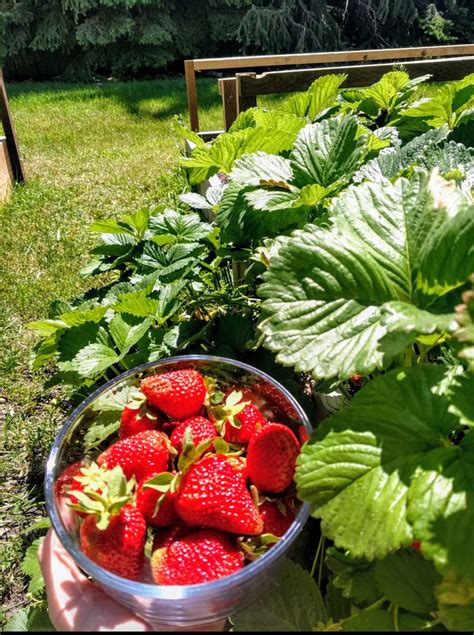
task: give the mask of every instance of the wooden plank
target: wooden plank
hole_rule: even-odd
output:
[[[379,63],[380,64],[325,67],[321,68],[285,71],[275,71],[261,74],[249,73],[236,74],[237,80],[238,104],[247,103],[243,100],[255,98],[260,95],[303,91],[307,90],[314,80],[324,75],[332,73],[345,73],[349,76],[342,87],[358,87],[367,86],[379,80],[383,74],[393,69],[393,64]],[[430,81],[445,81],[461,79],[466,75],[474,72],[474,56],[459,58],[405,62],[403,65],[411,77],[431,73]],[[246,108],[238,108],[240,112]]]
[[[204,131],[198,132],[199,136],[203,139],[203,141],[207,142],[212,140],[224,132],[224,130],[215,130],[211,131]]]
[[[10,163],[13,174],[14,180],[19,183],[24,182],[24,175],[22,167],[18,144],[9,107],[7,95],[3,78],[3,72],[0,67],[0,119],[3,126]]]
[[[195,71],[257,67],[262,66],[279,66],[305,64],[315,64],[360,61],[392,60],[449,56],[465,56],[474,54],[474,44],[465,44],[461,45],[451,45],[424,47],[361,50],[280,55],[268,55],[237,57],[207,58],[201,58],[193,60]]]
[[[13,174],[9,160],[8,155],[6,141],[5,137],[0,137],[0,202],[4,202],[8,197],[13,185]]]
[[[219,91],[222,98],[224,118],[224,126],[226,132],[235,120],[237,116],[237,81],[235,77],[232,78],[218,79]]]
[[[185,60],[185,77],[187,93],[191,129],[196,132],[199,131],[199,125],[198,112],[197,97],[196,82],[194,60]]]
[[[237,73],[235,76],[236,82],[237,110],[237,114],[249,109],[257,106],[257,98],[258,92],[251,96],[247,93],[243,93],[240,88],[240,83],[242,74],[245,78],[253,79],[257,77],[256,73],[245,73],[243,74]]]

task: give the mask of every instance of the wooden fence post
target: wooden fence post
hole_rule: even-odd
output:
[[[185,60],[185,76],[189,110],[191,129],[197,133],[199,130],[199,125],[197,101],[197,94],[194,61],[192,60]]]
[[[237,117],[237,85],[235,77],[223,78],[218,80],[219,92],[222,98],[224,117],[224,128],[227,132]]]
[[[241,78],[246,77],[253,78],[258,75],[254,72],[250,73],[237,73],[235,77],[236,78],[237,108],[237,115],[244,111],[257,106],[257,96],[252,96],[242,95],[241,93],[240,86]]]
[[[13,177],[16,182],[21,183],[25,181],[19,150],[18,144],[13,124],[3,77],[3,72],[0,67],[0,119],[2,123],[5,135],[8,154],[11,167],[13,173]]]

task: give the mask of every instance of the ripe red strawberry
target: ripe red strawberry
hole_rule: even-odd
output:
[[[410,545],[412,549],[419,551],[421,550],[421,541],[415,540],[416,541],[412,541],[411,545]]]
[[[148,430],[158,430],[161,426],[161,422],[159,418],[146,409],[146,407],[133,408],[127,405],[122,412],[121,417],[121,421],[119,431],[119,438],[124,439],[135,434]]]
[[[255,431],[268,422],[258,408],[248,400],[244,398],[244,391],[238,390],[229,390],[226,395],[225,400],[218,404],[212,405],[208,405],[208,416],[228,443],[235,443],[246,445]],[[249,396],[248,388],[245,392]]]
[[[171,417],[178,419],[185,419],[199,414],[203,406],[207,392],[203,377],[198,371],[191,369],[184,369],[151,376],[141,380],[140,389],[145,395],[149,403]]]
[[[155,527],[164,527],[170,525],[178,519],[178,517],[175,506],[176,493],[171,491],[164,493],[152,488],[144,488],[143,485],[148,481],[144,478],[138,485],[136,493],[136,503],[137,507],[142,513],[147,523]]]
[[[75,480],[76,477],[81,475],[81,470],[85,465],[83,461],[79,461],[67,466],[61,473],[55,482],[55,494],[57,498],[60,498],[67,495],[72,487],[76,487],[81,485]]]
[[[253,434],[249,443],[247,455],[247,465],[249,477],[252,483],[262,492],[279,494],[283,492],[291,485],[294,476],[296,459],[300,452],[300,444],[293,432],[285,425],[277,423],[270,423]]]
[[[111,469],[118,465],[122,468],[127,479],[134,477],[139,481],[167,469],[169,460],[169,440],[161,431],[150,430],[142,432],[118,441],[101,453],[97,459],[98,466],[104,466]]]
[[[166,547],[176,540],[181,538],[193,531],[196,529],[190,528],[183,520],[179,520],[171,526],[164,528],[159,528],[153,539],[152,551]]]
[[[309,440],[309,434],[307,430],[304,425],[299,425],[297,431],[297,435],[299,439],[301,445],[302,445]]]
[[[267,424],[267,421],[259,409],[252,404],[249,404],[239,413],[235,417],[242,426],[239,428],[234,426],[230,420],[226,421],[224,439],[229,443],[248,444],[255,431]]]
[[[259,510],[264,522],[263,533],[269,533],[280,538],[286,532],[293,522],[295,517],[295,511],[289,500],[285,500],[271,501],[267,500],[259,506]]]
[[[230,462],[225,455],[208,455],[190,467],[184,474],[180,483],[176,503],[176,509],[180,517],[191,526],[211,527],[232,533],[248,535],[260,534],[263,528],[263,523],[256,506],[249,492],[246,487],[240,471]]]
[[[283,418],[292,419],[299,419],[298,414],[295,409],[286,397],[273,385],[266,381],[262,381],[259,387],[262,395],[264,395],[267,401],[267,405],[271,410],[274,418],[278,420]]]
[[[89,515],[82,523],[80,529],[80,546],[85,555],[102,567],[115,574],[130,579],[138,579],[142,571],[144,560],[144,550],[147,528],[145,520],[139,510],[131,504],[126,504],[118,513],[111,516],[106,529],[99,529],[97,525],[97,519],[95,515]]]
[[[244,563],[244,558],[243,554],[230,537],[214,529],[200,529],[174,541],[166,547],[157,550],[152,554],[151,565],[153,578],[157,584],[170,585],[184,585],[204,583],[229,575],[241,569]]]
[[[235,468],[241,475],[242,478],[245,484],[248,479],[247,465],[246,460],[243,456],[237,456],[227,455],[227,459]]]
[[[190,428],[190,432],[195,446],[198,446],[202,441],[211,440],[218,437],[217,431],[213,423],[204,417],[200,416],[197,416],[186,419],[178,424],[174,429],[170,437],[171,445],[177,450],[178,454],[181,454],[183,447],[183,438],[187,428]]]

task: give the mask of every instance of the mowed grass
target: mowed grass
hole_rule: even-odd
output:
[[[8,203],[0,207],[0,423],[2,443],[0,466],[2,481],[0,524],[3,617],[11,615],[15,608],[28,603],[27,580],[19,569],[25,550],[38,533],[25,531],[45,514],[42,487],[44,465],[50,445],[69,408],[67,399],[58,388],[46,390],[43,385],[45,374],[30,372],[29,363],[35,336],[26,326],[29,321],[46,317],[51,302],[57,299],[67,300],[86,288],[87,282],[80,278],[79,271],[88,260],[88,250],[97,240],[87,229],[94,220],[118,216],[144,206],[153,208],[163,204],[172,207],[186,184],[178,163],[183,144],[173,128],[173,117],[178,114],[188,117],[184,79],[169,79],[156,81],[78,85],[29,83],[8,86],[11,108],[23,158],[27,181],[25,185],[16,187]],[[222,115],[216,80],[201,80],[199,86],[201,129],[216,129],[222,126]]]

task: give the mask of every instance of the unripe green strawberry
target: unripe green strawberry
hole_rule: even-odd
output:
[[[157,550],[152,554],[151,565],[153,578],[157,584],[168,585],[187,585],[208,582],[231,574],[241,569],[244,563],[244,555],[228,535],[214,529],[200,529],[174,541],[166,547]]]
[[[86,556],[105,569],[117,575],[131,579],[138,579],[142,571],[144,562],[144,551],[147,527],[143,516],[139,510],[131,504],[127,504],[116,514],[111,516],[106,529],[99,529],[95,515],[89,515],[82,523],[80,529],[80,547]]]
[[[254,434],[249,442],[247,456],[247,469],[250,480],[261,492],[278,494],[284,492],[293,482],[296,460],[300,452],[300,443],[294,434],[287,426],[277,423],[270,423]]]
[[[134,477],[139,481],[145,478],[167,470],[169,459],[169,440],[161,431],[152,430],[138,433],[125,439],[117,441],[98,456],[97,463],[101,466],[105,466],[109,469],[113,469],[117,465],[121,467],[127,479]]]
[[[147,377],[140,382],[140,389],[145,395],[149,403],[171,417],[177,419],[183,419],[198,415],[203,407],[207,392],[203,377],[198,371],[191,369],[183,369]]]
[[[179,487],[176,502],[176,509],[180,517],[191,526],[211,527],[240,535],[255,535],[261,533],[264,526],[256,505],[246,487],[240,470],[235,467],[225,455],[207,455],[187,470],[182,477]]]
[[[172,491],[162,492],[153,488],[146,488],[147,479],[143,479],[138,485],[136,493],[136,503],[137,507],[142,513],[147,523],[152,526],[157,527],[162,527],[169,526],[178,519],[178,517],[175,506],[176,493]]]
[[[181,454],[183,447],[183,438],[188,427],[192,438],[194,445],[198,446],[202,441],[211,440],[218,437],[217,431],[213,423],[204,417],[200,416],[188,418],[178,424],[174,429],[170,437],[171,445],[177,450],[178,454]]]

